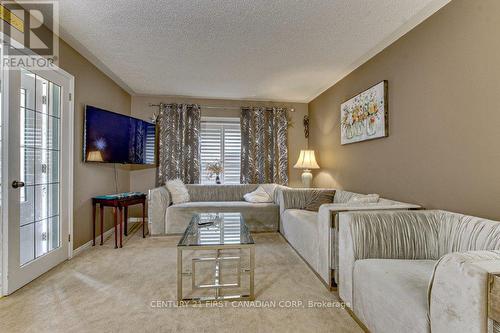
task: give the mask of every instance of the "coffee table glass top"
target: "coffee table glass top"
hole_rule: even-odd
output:
[[[254,244],[253,240],[241,214],[242,213],[203,213],[193,215],[192,219],[177,246],[212,246],[238,244]]]

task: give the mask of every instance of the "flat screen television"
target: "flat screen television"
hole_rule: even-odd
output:
[[[154,124],[135,118],[108,111],[87,105],[85,109],[84,140],[83,150],[85,162],[119,163],[128,164],[155,164],[155,138],[156,128]]]

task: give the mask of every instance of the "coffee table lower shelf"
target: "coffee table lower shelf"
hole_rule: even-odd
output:
[[[177,246],[177,301],[186,303],[224,301],[254,300],[254,281],[255,259],[255,244],[225,244],[223,245]],[[213,283],[207,284],[196,284],[196,263],[213,262]],[[221,266],[224,261],[233,261],[237,262],[237,283],[221,283],[223,271]],[[184,297],[183,292],[184,276],[191,276],[191,285],[192,291],[204,289],[208,290],[213,289],[214,296]],[[191,272],[184,272],[183,261],[183,251],[188,250],[194,253],[198,251],[214,251],[213,257],[197,257],[191,258]],[[241,283],[242,275],[248,275],[249,282],[248,288],[242,289],[240,293],[232,294],[221,294],[221,290],[229,288],[234,289],[241,287]],[[249,266],[246,270],[242,265],[243,251],[249,251]],[[235,255],[225,256],[223,252],[227,250],[239,250],[239,255]]]

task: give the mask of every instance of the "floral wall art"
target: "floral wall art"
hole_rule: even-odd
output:
[[[383,81],[341,104],[341,145],[384,137],[388,136],[388,110],[387,95],[388,85],[387,81]]]

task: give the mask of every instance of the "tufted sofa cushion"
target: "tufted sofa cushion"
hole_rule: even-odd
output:
[[[188,190],[190,198],[190,201],[194,202],[209,201],[244,201],[244,195],[257,189],[258,184],[227,185],[208,185],[188,184],[186,186]]]

